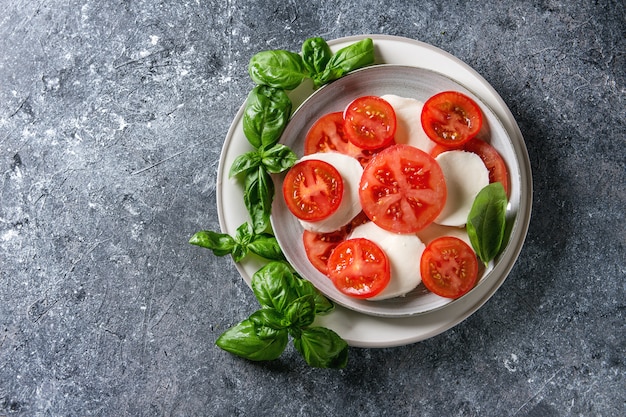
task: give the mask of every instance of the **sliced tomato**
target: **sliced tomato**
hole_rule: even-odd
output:
[[[449,148],[458,148],[471,139],[479,132],[482,126],[482,113],[480,108],[474,100],[467,96],[457,91],[444,91],[429,98],[424,104],[421,115],[421,122],[424,130],[428,137],[433,141]]]
[[[420,263],[420,269],[422,281],[427,289],[436,294],[448,298],[458,298],[470,291],[475,286],[478,275],[478,261],[475,253],[470,246],[460,239],[450,236],[444,236],[431,241],[423,252]]]
[[[421,230],[430,224],[440,213],[444,207],[447,195],[446,183],[442,170],[434,158],[417,148],[408,145],[398,144],[385,149],[376,155],[365,168],[360,182],[359,195],[363,210],[368,217],[381,228],[395,233],[414,233]]]
[[[312,159],[298,162],[287,172],[283,184],[283,196],[289,210],[299,219],[307,221],[317,221],[325,219],[337,210],[342,200],[343,194],[343,181],[341,175],[331,164],[318,160]]]
[[[345,134],[350,142],[360,148],[368,150],[373,150],[382,148],[393,142],[397,125],[396,115],[394,110],[390,103],[380,97],[374,96],[364,96],[356,99],[347,106],[344,112],[344,120]]]
[[[390,265],[386,254],[380,247],[370,240],[363,238],[345,240],[335,247],[328,260],[328,275],[338,290],[346,295],[357,298],[370,298],[381,292],[388,284],[390,280]]]
[[[318,233],[306,230],[303,232],[303,243],[307,257],[311,263],[317,270],[326,275],[328,274],[328,268],[327,266],[330,255],[337,245],[345,240],[347,236],[345,229],[341,229],[337,231],[326,233]]]
[[[501,182],[508,196],[509,194],[509,186],[508,171],[504,160],[495,148],[485,141],[476,137],[475,137],[463,145],[462,149],[477,154],[482,160],[489,172],[489,177],[490,183],[497,182]],[[451,149],[438,144],[430,151],[430,155],[435,158],[441,153],[442,153]]]
[[[506,164],[501,156],[495,148],[488,143],[478,138],[474,138],[464,145],[464,149],[479,155],[489,172],[489,179],[491,183],[496,182],[501,182],[507,195],[509,195],[509,187],[508,172]]]
[[[369,150],[362,149],[351,143],[346,136],[344,132],[344,123],[343,112],[336,112],[326,114],[316,121],[309,130],[305,138],[304,149],[304,154],[308,155],[320,152],[338,152],[356,158],[364,167],[371,158],[374,152]]]
[[[328,276],[328,270],[327,263],[331,253],[338,244],[345,240],[354,228],[369,221],[362,211],[348,224],[342,228],[336,231],[327,233],[318,233],[306,230],[303,232],[303,242],[306,255],[313,266],[319,271]]]

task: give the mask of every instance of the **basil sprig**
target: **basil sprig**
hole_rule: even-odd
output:
[[[291,90],[295,89],[307,78],[312,78],[315,88],[339,78],[351,71],[374,63],[375,57],[372,39],[367,38],[344,47],[333,54],[326,41],[320,37],[306,39],[302,46],[301,55],[290,51],[282,50],[263,51],[256,54],[251,58],[248,67],[249,75],[256,84]]]
[[[251,219],[254,231],[260,233],[269,230],[272,203],[275,191],[273,181],[270,174],[280,173],[291,167],[298,158],[293,151],[284,145],[277,143],[289,119],[292,103],[284,90],[267,86],[257,86],[249,94],[245,104],[243,119],[243,128],[244,134],[254,149],[237,157],[231,166],[229,174],[230,178],[239,176],[243,177],[244,197],[244,203]]]
[[[484,187],[477,195],[468,216],[467,223],[467,232],[473,248],[480,260],[486,265],[499,254],[503,244],[506,226],[506,208],[508,204],[508,200],[503,185],[499,182],[494,182]]]
[[[251,284],[254,292],[261,305],[260,309],[221,335],[216,342],[222,349],[251,360],[269,360],[278,358],[286,347],[290,336],[296,349],[312,367],[343,368],[347,364],[348,344],[332,330],[312,325],[316,315],[329,313],[335,306],[309,282],[298,276],[286,261],[275,238],[271,233],[270,217],[275,188],[271,175],[283,172],[292,166],[298,158],[292,150],[278,142],[291,116],[292,104],[286,91],[296,89],[307,77],[312,80],[315,88],[341,77],[350,71],[374,63],[373,41],[368,38],[342,48],[334,54],[323,38],[317,37],[305,40],[300,54],[284,50],[262,51],[251,58],[248,67],[250,77],[256,84],[247,97],[243,114],[243,133],[254,149],[236,158],[230,168],[229,177],[237,177],[242,181],[244,190],[244,204],[252,221],[238,227],[234,237],[227,234],[201,230],[192,236],[190,243],[210,250],[217,256],[232,255],[235,262],[239,262],[251,252],[270,261],[253,276]]]
[[[189,243],[198,246],[209,249],[217,256],[223,256],[231,254],[235,262],[239,262],[250,252],[269,260],[283,260],[285,259],[281,249],[276,239],[273,235],[266,233],[256,234],[249,223],[245,223],[237,228],[234,238],[227,234],[210,231],[200,231],[195,233],[190,239]]]
[[[278,358],[287,346],[290,335],[293,340],[294,346],[310,366],[322,368],[345,368],[348,358],[348,344],[332,330],[312,325],[317,313],[323,313],[332,309],[332,304],[315,289],[309,282],[297,277],[285,262],[272,261],[252,276],[251,286],[261,308],[247,318],[220,335],[216,342],[219,347],[238,356],[254,361],[271,360]]]

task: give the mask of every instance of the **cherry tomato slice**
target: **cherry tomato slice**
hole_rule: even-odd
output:
[[[453,91],[444,91],[429,98],[424,104],[421,115],[421,121],[423,129],[429,138],[435,142],[450,148],[458,148],[471,139],[479,132],[482,126],[482,113],[479,107],[473,99],[459,92]]]
[[[482,160],[489,172],[489,179],[490,183],[497,182],[501,182],[507,195],[509,195],[509,186],[508,171],[504,160],[495,148],[485,141],[476,137],[475,137],[463,145],[462,149],[477,154]],[[451,149],[438,144],[431,150],[430,155],[435,158],[441,153]]]
[[[337,210],[342,200],[343,194],[343,180],[336,168],[325,162],[313,159],[299,162],[288,171],[283,182],[283,196],[289,210],[299,219],[307,221],[317,221],[325,219]]]
[[[318,233],[306,230],[303,232],[303,242],[306,255],[309,260],[314,267],[323,274],[328,275],[328,269],[327,265],[329,256],[337,245],[346,239],[354,228],[365,223],[369,220],[362,211],[349,223],[345,226],[337,231],[325,233]]]
[[[390,103],[380,97],[374,96],[364,96],[356,99],[349,104],[344,111],[345,129],[345,134],[350,142],[360,148],[368,150],[379,149],[388,145],[394,140],[397,124],[395,112]]]
[[[420,263],[420,270],[423,283],[428,290],[440,296],[448,298],[458,298],[470,291],[475,286],[478,276],[478,263],[476,255],[470,246],[460,239],[450,236],[444,236],[431,241],[423,252]]]
[[[328,259],[328,275],[338,290],[346,295],[357,298],[369,298],[378,294],[386,287],[390,280],[390,265],[386,254],[380,247],[370,240],[363,238],[347,239],[337,245]]]
[[[443,209],[447,195],[447,190],[444,175],[439,165],[431,156],[417,148],[407,145],[393,145],[377,154],[365,168],[360,182],[359,195],[363,210],[368,217],[381,228],[395,233],[414,233],[421,230],[433,222]]]
[[[317,120],[308,131],[305,138],[304,149],[304,154],[308,155],[320,152],[338,152],[356,158],[364,167],[373,155],[374,151],[362,149],[351,143],[346,136],[344,132],[344,123],[343,112],[335,112],[326,114]]]
[[[509,187],[508,172],[506,164],[501,156],[495,148],[488,143],[478,138],[472,139],[464,145],[464,149],[479,155],[489,172],[489,179],[491,183],[496,182],[501,182],[507,195],[509,195]]]

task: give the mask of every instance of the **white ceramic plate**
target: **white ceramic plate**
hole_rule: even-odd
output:
[[[470,293],[458,300],[439,306],[430,306],[416,315],[401,314],[397,317],[366,314],[338,305],[333,312],[316,320],[317,324],[333,329],[352,346],[367,347],[388,347],[412,343],[435,336],[461,322],[484,304],[505,280],[521,249],[529,225],[532,199],[532,183],[530,165],[526,148],[519,128],[507,106],[491,86],[469,66],[447,53],[430,45],[414,40],[383,35],[368,35],[337,39],[328,43],[334,51],[366,37],[373,38],[376,51],[376,62],[380,64],[391,64],[415,67],[433,71],[448,78],[480,101],[489,114],[493,115],[496,125],[505,130],[508,140],[492,143],[507,161],[516,161],[515,168],[510,174],[511,186],[511,213],[515,213],[509,243],[499,259],[507,262],[497,262],[495,266]],[[237,227],[249,219],[244,206],[242,190],[236,181],[228,179],[228,170],[236,157],[251,149],[242,131],[243,106],[235,118],[227,135],[222,152],[218,173],[217,196],[220,225],[224,233],[234,234]],[[258,260],[249,258],[235,265],[248,285],[251,277],[262,265]],[[311,85],[305,83],[289,94],[296,109],[313,92]]]

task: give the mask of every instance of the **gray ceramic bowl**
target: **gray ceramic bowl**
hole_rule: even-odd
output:
[[[294,113],[280,140],[302,157],[305,134],[314,122],[324,114],[342,110],[355,98],[366,95],[380,95],[390,94],[425,101],[431,96],[441,91],[454,90],[462,92],[473,98],[480,105],[484,116],[483,129],[479,135],[497,149],[506,162],[509,174],[510,199],[507,212],[507,225],[510,232],[508,246],[520,247],[511,244],[513,240],[524,240],[527,225],[518,225],[518,213],[520,206],[530,207],[530,204],[520,204],[522,199],[531,199],[530,178],[521,178],[520,157],[512,140],[496,115],[482,100],[467,89],[450,78],[432,71],[415,67],[392,65],[377,65],[356,71],[318,90],[302,103]],[[338,291],[327,277],[315,269],[307,259],[302,240],[303,230],[299,222],[287,209],[281,194],[282,176],[276,176],[276,193],[272,214],[272,225],[276,236],[288,260],[301,275],[310,281],[329,298],[346,308],[365,314],[386,317],[405,317],[434,311],[457,301],[438,296],[426,290],[422,284],[405,296],[379,301],[361,300],[349,297]],[[499,257],[484,270],[475,289],[479,286],[500,285],[516,260],[518,251],[504,249]]]

